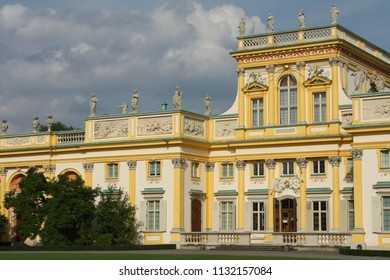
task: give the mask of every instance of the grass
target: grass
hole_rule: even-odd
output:
[[[11,253],[0,253],[0,260],[303,260],[302,258],[280,257],[258,256],[223,255],[203,254],[153,254],[115,253],[108,253],[98,252],[94,253],[76,252],[13,252]]]

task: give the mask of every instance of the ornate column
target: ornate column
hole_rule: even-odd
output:
[[[331,120],[339,120],[338,108],[339,98],[339,86],[338,88],[339,82],[339,68],[340,58],[336,57],[328,59],[332,69],[332,99],[331,97],[332,103],[331,109],[332,116]]]
[[[332,184],[333,182],[333,231],[337,231],[336,232],[340,230],[340,181],[339,168],[341,160],[341,156],[332,156],[330,157],[329,158],[329,162],[332,166],[333,179]]]
[[[306,109],[307,111],[306,104],[306,99],[305,88],[303,84],[305,80],[305,73],[306,63],[302,61],[296,63],[297,69],[299,70],[298,85],[298,122],[301,123],[306,123]]]
[[[129,203],[133,206],[135,206],[136,196],[136,173],[137,161],[135,160],[128,160],[127,163],[129,170]]]
[[[213,219],[212,221],[213,214],[214,190],[214,171],[215,163],[213,162],[207,162],[205,163],[206,173],[206,231],[212,231],[212,230]]]
[[[0,214],[5,214],[5,209],[3,205],[4,197],[6,189],[6,184],[7,184],[6,180],[7,172],[8,171],[7,168],[0,168],[0,178],[1,182],[0,187]]]
[[[180,242],[180,232],[184,231],[184,168],[186,162],[184,158],[172,158],[172,162],[174,169],[174,175],[173,190],[174,194],[173,205],[174,206],[173,211],[173,226],[171,234],[171,240],[175,242]]]
[[[238,217],[237,230],[239,231],[243,231],[244,229],[244,216],[245,196],[245,172],[246,162],[243,160],[237,160],[236,162],[236,166],[238,170]]]
[[[276,107],[277,105],[277,95],[275,91],[274,82],[274,72],[275,66],[273,65],[267,65],[266,67],[267,73],[268,71],[269,91],[267,96],[268,102],[268,110],[267,108],[268,116],[268,125],[272,126],[276,124],[277,116],[277,111],[278,111]]]
[[[56,166],[54,165],[48,164],[50,165],[47,165],[43,166],[43,167],[45,171],[44,172],[48,175],[46,176],[50,179],[53,179],[55,175]]]
[[[355,224],[355,228],[352,234],[352,246],[357,246],[357,244],[364,245],[364,241],[363,216],[363,195],[362,172],[362,162],[363,150],[359,149],[352,149],[351,152],[353,159],[353,169],[354,191],[354,206]]]
[[[307,197],[306,193],[307,183],[306,184],[307,180],[306,181],[307,175],[307,168],[308,160],[305,158],[297,158],[297,164],[300,169],[302,182],[300,184],[300,204],[299,206],[300,208],[299,231],[306,231],[307,227],[306,207]]]
[[[84,172],[84,176],[85,184],[86,186],[92,188],[92,182],[94,163],[92,162],[87,162],[83,163]]]
[[[273,232],[274,230],[274,200],[275,196],[273,188],[273,184],[275,177],[275,168],[277,163],[275,159],[266,159],[265,161],[268,171],[268,210],[267,208],[268,216],[268,224],[267,231]]]
[[[245,100],[244,91],[243,93],[242,89],[244,86],[245,70],[242,68],[240,68],[236,70],[238,75],[238,92],[239,96],[238,101],[238,128],[244,128],[245,126]],[[241,133],[241,138],[244,136],[243,131],[242,132],[238,132],[236,133]]]

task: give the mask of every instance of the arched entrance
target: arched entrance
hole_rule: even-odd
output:
[[[201,225],[202,223],[201,218],[202,208],[201,201],[197,199],[193,199],[192,201],[191,199],[191,231],[194,232],[201,232]]]
[[[274,232],[297,232],[297,224],[296,199],[292,198],[287,198],[280,201],[274,198]]]
[[[14,242],[19,242],[25,240],[14,230],[16,226],[20,221],[20,217],[19,219],[14,213],[13,210],[10,210],[10,219],[9,217],[10,223],[10,239]],[[16,190],[14,191],[19,192],[21,191],[19,185],[20,181],[25,178],[25,174],[19,174],[15,176],[14,176],[11,181],[9,186],[9,190],[11,191]]]

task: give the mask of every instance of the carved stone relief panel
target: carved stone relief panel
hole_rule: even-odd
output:
[[[353,119],[353,115],[352,110],[348,111],[345,111],[341,112],[341,119],[342,125],[340,126],[344,127],[347,126],[352,125]]]
[[[114,120],[109,120],[95,121],[94,124],[94,139],[120,138],[129,137],[129,120],[127,119],[112,119]]]
[[[234,131],[237,126],[237,119],[233,119],[229,120],[221,120],[215,121],[215,138],[233,138],[236,136],[235,135]]]
[[[363,100],[362,105],[363,114],[362,119],[363,121],[376,120],[389,120],[390,118],[390,98],[382,98],[380,99],[373,99]]]
[[[185,135],[204,138],[205,134],[204,122],[203,121],[190,118],[188,118],[186,117],[184,121],[184,131]]]
[[[5,141],[5,146],[16,146],[27,145],[31,144],[31,137],[27,136],[29,137],[20,137],[6,138]]]
[[[137,135],[140,136],[157,135],[172,134],[173,132],[173,121],[172,114],[168,116],[149,117],[139,118],[137,120]]]
[[[44,135],[40,135],[36,137],[36,143],[39,144],[44,144],[45,142],[45,136]]]

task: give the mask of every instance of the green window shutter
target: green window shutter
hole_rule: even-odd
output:
[[[252,202],[245,202],[244,220],[244,230],[247,231],[252,231],[252,216],[253,218],[252,209]]]
[[[160,219],[161,223],[160,228],[161,231],[167,231],[167,201],[165,200],[161,200],[160,209]]]
[[[382,218],[381,207],[381,197],[380,197],[375,196],[371,198],[372,210],[372,219],[371,217],[372,223],[372,232],[380,232],[381,230],[381,222]]]
[[[212,222],[212,230],[215,231],[219,231],[220,229],[220,225],[219,212],[220,210],[218,201],[213,203]]]
[[[344,232],[348,232],[348,200],[341,200],[340,203],[340,231]]]

